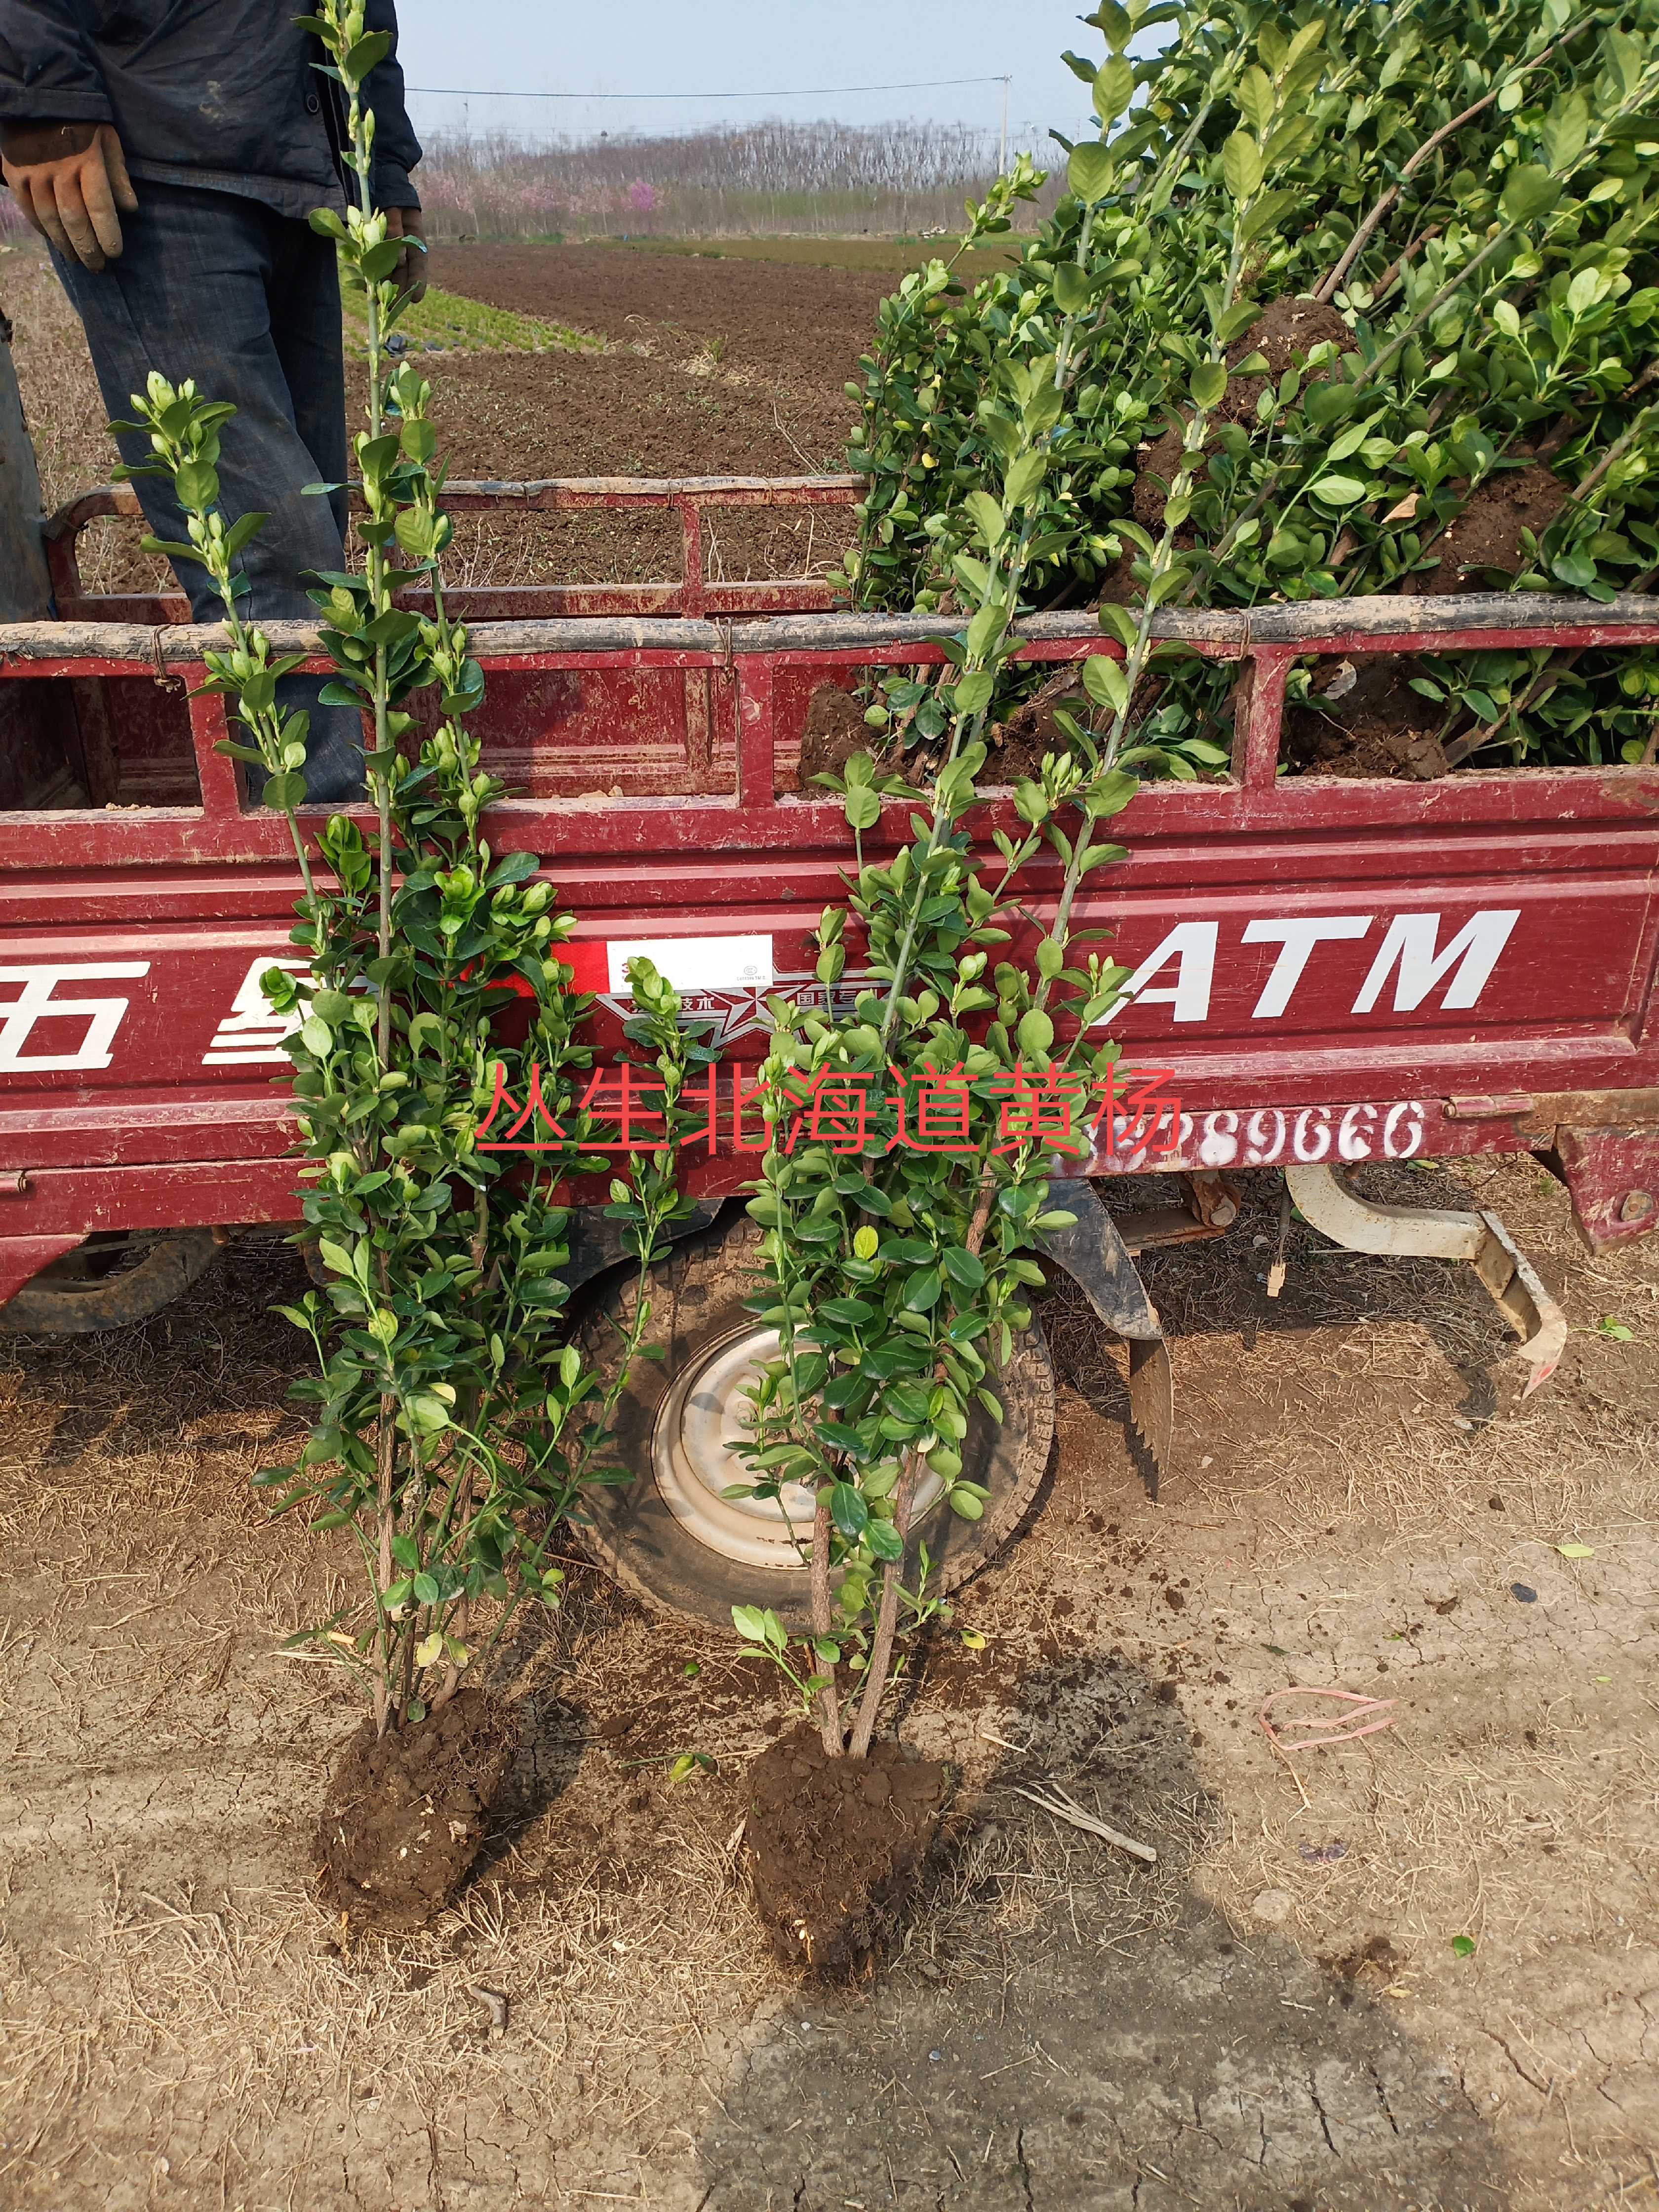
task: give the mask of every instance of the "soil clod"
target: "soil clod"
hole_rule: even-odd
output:
[[[802,1723],[766,1751],[751,1769],[750,1807],[742,1854],[758,1911],[775,1954],[782,1963],[817,1977],[852,1977],[868,1969],[890,1941],[927,1857],[949,1795],[951,1773],[941,1763],[920,1758],[896,1741],[878,1741],[863,1760],[829,1756],[816,1732]]]
[[[1544,465],[1534,462],[1522,469],[1503,472],[1479,487],[1460,514],[1448,526],[1441,543],[1438,567],[1418,581],[1418,591],[1434,596],[1486,588],[1488,576],[1512,577],[1528,565],[1530,557],[1523,542],[1523,532],[1539,540],[1568,501],[1568,487]]]
[[[330,1780],[315,1844],[323,1902],[361,1924],[386,1931],[423,1926],[452,1899],[471,1868],[484,1839],[489,1810],[506,1773],[514,1746],[514,1731],[504,1711],[479,1692],[465,1692],[421,1723],[376,1737],[372,1719],[366,1719],[346,1741]]]
[[[864,720],[864,711],[853,695],[828,682],[818,686],[811,697],[799,756],[799,783],[804,794],[817,798],[824,796],[823,789],[811,781],[817,774],[839,772],[854,754],[872,747],[874,735]]]

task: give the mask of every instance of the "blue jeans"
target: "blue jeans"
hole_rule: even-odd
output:
[[[251,621],[317,620],[307,588],[310,572],[341,568],[347,495],[302,496],[307,483],[338,483],[348,475],[341,312],[335,249],[331,242],[248,196],[149,181],[138,185],[139,210],[122,218],[125,252],[97,274],[53,252],[56,270],[82,321],[104,401],[112,416],[125,419],[152,369],[175,383],[192,376],[206,398],[233,402],[239,411],[222,430],[221,501],[228,522],[256,509],[270,516],[240,560],[250,587],[239,610]],[[362,720],[354,708],[319,705],[319,678],[289,677],[278,694],[286,709],[312,714],[306,778],[311,804],[339,804],[362,795]],[[174,541],[187,533],[167,478],[141,476],[134,485],[154,534]],[[218,621],[223,611],[204,569],[185,563],[179,574],[197,621]],[[121,435],[117,442],[130,465],[153,459],[146,436]],[[250,790],[263,787],[263,771],[252,769]]]

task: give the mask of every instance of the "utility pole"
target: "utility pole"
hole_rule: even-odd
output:
[[[1006,173],[1007,161],[1009,104],[1011,76],[1005,74],[1001,78],[1000,129],[1000,135],[999,175]]]

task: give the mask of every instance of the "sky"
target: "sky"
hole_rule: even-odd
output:
[[[402,60],[410,86],[468,90],[668,95],[653,99],[461,98],[412,89],[409,104],[417,131],[467,126],[475,133],[498,127],[525,136],[671,131],[775,117],[871,125],[908,117],[998,128],[1003,89],[994,82],[875,91],[839,89],[1009,75],[1011,143],[1041,147],[1051,126],[1075,134],[1088,126],[1088,94],[1059,58],[1066,46],[1093,58],[1103,52],[1098,33],[1078,21],[1093,0],[616,0],[575,8],[544,0],[398,0]],[[720,100],[696,96],[720,92],[744,95]]]

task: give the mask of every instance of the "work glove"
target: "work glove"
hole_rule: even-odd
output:
[[[63,123],[12,120],[0,126],[0,171],[29,223],[64,255],[78,258],[89,270],[99,271],[124,252],[119,213],[133,213],[139,204],[129,178],[118,136],[112,125],[86,121]]]

